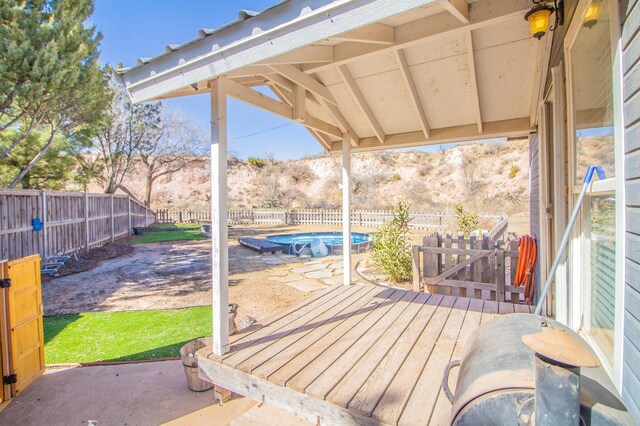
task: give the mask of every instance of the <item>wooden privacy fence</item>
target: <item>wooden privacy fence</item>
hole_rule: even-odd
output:
[[[316,224],[342,225],[342,211],[337,209],[280,210],[265,209],[261,210],[254,209],[240,210],[235,209],[228,212],[228,221],[233,224],[289,224],[293,225]],[[411,219],[410,226],[416,229],[438,229],[447,228],[455,219],[455,215],[450,213],[410,212]],[[211,219],[210,211],[205,209],[197,210],[178,210],[158,209],[157,214],[157,222],[162,223],[179,223],[207,221]],[[373,227],[380,227],[385,221],[393,218],[393,211],[361,210],[352,210],[351,215],[351,223],[356,226]],[[481,218],[487,218],[492,220],[505,232],[508,221],[505,215],[482,215]],[[499,230],[494,227],[491,232],[498,232]]]
[[[462,234],[455,238],[448,234],[444,236],[438,233],[424,238],[422,246],[416,245],[412,246],[413,269],[413,286],[415,291],[420,291],[489,300],[493,300],[517,303],[524,299],[524,287],[514,287],[515,271],[518,259],[517,241],[492,241],[490,235],[486,234],[482,237],[471,237],[466,240]]]
[[[90,248],[129,234],[132,227],[146,226],[156,221],[155,213],[127,195],[17,190],[0,190],[0,258],[9,260],[39,254],[45,260],[52,256]],[[34,229],[34,219],[40,219],[42,226],[41,230]]]

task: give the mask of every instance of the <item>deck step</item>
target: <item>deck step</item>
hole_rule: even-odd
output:
[[[269,426],[276,425],[299,426],[315,426],[315,424],[304,421],[294,416],[263,404],[259,404],[249,410],[231,422],[231,426]]]

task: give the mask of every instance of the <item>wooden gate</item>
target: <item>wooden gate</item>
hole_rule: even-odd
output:
[[[443,236],[437,232],[432,236],[424,238],[422,246],[413,245],[413,270],[414,290],[472,298],[520,303],[524,295],[524,289],[513,285],[518,256],[517,241],[494,241],[488,235],[466,239],[461,235],[454,239],[451,235]]]
[[[3,327],[2,339],[8,343],[3,346],[3,383],[9,383],[11,396],[16,396],[43,374],[45,366],[43,327],[43,316],[40,269],[40,255],[34,255],[4,263],[3,274],[11,281],[3,281],[5,286],[2,290],[4,302],[0,307],[7,326]]]

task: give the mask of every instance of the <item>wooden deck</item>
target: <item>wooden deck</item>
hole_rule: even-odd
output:
[[[366,285],[353,285],[335,287],[265,321],[260,325],[231,337],[231,351],[220,358],[213,355],[209,347],[199,352],[201,373],[210,378],[215,384],[239,394],[295,414],[314,423],[319,419],[321,424],[376,424],[407,425],[448,423],[450,406],[440,386],[443,369],[450,359],[460,357],[465,340],[483,322],[500,314],[531,311],[529,306],[424,293]],[[456,368],[451,374],[451,384],[455,384]]]

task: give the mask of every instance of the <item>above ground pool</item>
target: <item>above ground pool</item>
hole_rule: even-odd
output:
[[[306,255],[311,254],[311,245],[318,240],[321,240],[327,248],[329,255],[342,253],[342,246],[343,241],[341,232],[320,232],[316,233],[307,233],[289,234],[271,235],[266,238],[267,241],[283,246],[283,253],[294,255]],[[370,248],[372,241],[370,234],[360,233],[351,233],[351,246],[352,252],[358,253],[366,251]]]

